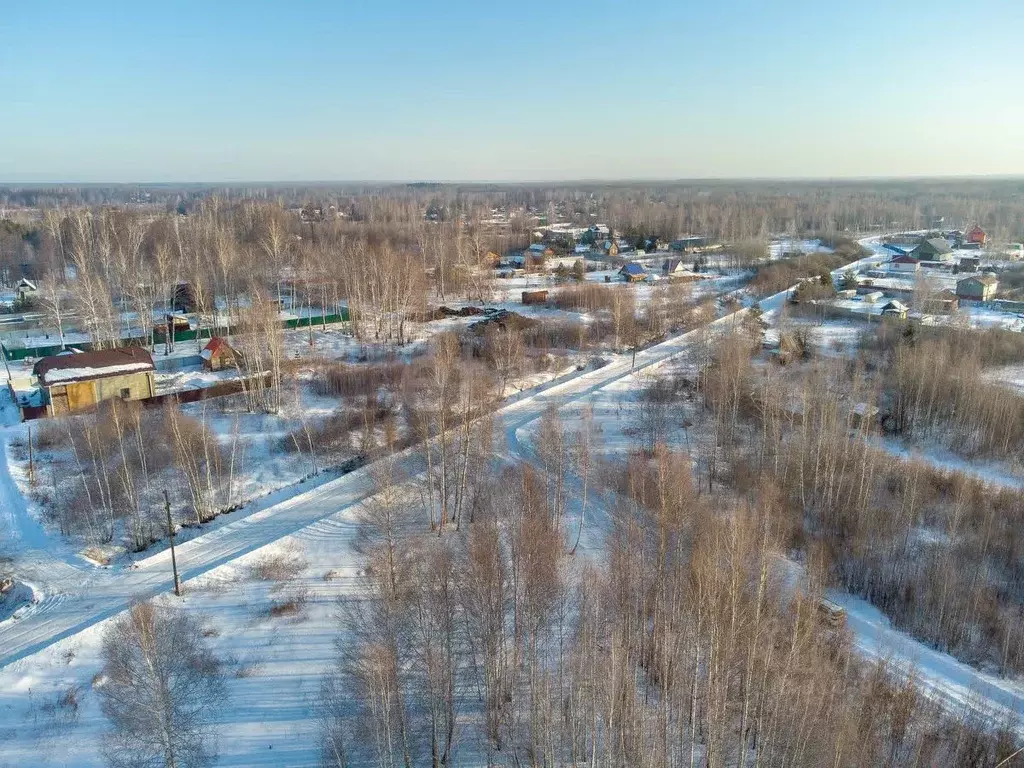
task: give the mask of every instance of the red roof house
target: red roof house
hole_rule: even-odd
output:
[[[975,225],[966,233],[966,240],[968,243],[972,243],[984,246],[987,239],[987,233],[977,225]]]

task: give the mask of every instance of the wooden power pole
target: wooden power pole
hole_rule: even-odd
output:
[[[180,597],[181,593],[180,582],[177,569],[174,542],[174,533],[168,492],[164,488],[165,507],[171,556],[175,595]]]
[[[29,480],[30,486],[35,486],[34,463],[33,451],[32,428],[30,423],[27,429],[28,452],[29,472]]]

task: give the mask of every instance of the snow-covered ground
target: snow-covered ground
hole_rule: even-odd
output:
[[[985,372],[985,378],[992,382],[1001,384],[1016,390],[1024,395],[1024,365],[1008,365],[990,369]]]
[[[205,617],[212,647],[228,664],[227,702],[217,717],[222,732],[219,765],[317,765],[312,707],[322,672],[334,661],[339,630],[334,600],[355,588],[359,559],[352,550],[353,524],[359,504],[371,491],[366,469],[262,506],[182,544],[177,559],[185,581],[184,609]],[[105,724],[91,685],[100,667],[99,645],[104,623],[136,598],[157,595],[170,601],[169,553],[161,551],[139,561],[132,570],[103,570],[69,560],[37,531],[5,467],[0,474],[0,506],[12,509],[3,522],[18,536],[19,568],[38,568],[48,596],[19,620],[0,623],[0,740],[4,745],[0,764],[101,766],[97,743]],[[552,403],[570,417],[585,408],[591,410],[611,451],[623,440],[621,405],[661,366],[684,359],[703,328],[638,352],[634,365],[629,356],[615,356],[607,366],[572,374],[516,396],[499,413],[507,446],[499,452],[509,458],[532,459],[531,441],[538,420]],[[916,666],[918,678],[931,695],[973,706],[972,691],[984,705],[1024,713],[1024,691],[1018,682],[994,679],[933,651],[892,629],[871,607],[837,594],[846,607],[857,646],[868,656],[883,655],[898,666]],[[279,584],[260,581],[251,568],[256,561],[282,555],[297,560],[295,575]],[[70,723],[53,704],[71,686],[79,686],[77,714]],[[302,603],[296,614],[272,617],[271,607],[296,598]],[[584,546],[600,547],[600,509],[595,509],[594,537],[584,539]],[[786,295],[780,294],[760,303],[767,313],[780,308]],[[415,472],[418,463],[410,451],[397,458],[406,471]],[[720,329],[741,319],[738,313],[715,322]]]
[[[787,254],[833,253],[833,249],[825,245],[819,239],[800,239],[787,237],[772,240],[769,246],[770,258],[774,260],[781,258]]]
[[[982,672],[926,645],[893,628],[888,619],[870,603],[846,593],[831,592],[828,597],[846,610],[846,620],[855,646],[864,658],[886,661],[909,673],[924,694],[956,713],[972,711],[993,724],[1019,722],[1024,710],[1024,684]]]

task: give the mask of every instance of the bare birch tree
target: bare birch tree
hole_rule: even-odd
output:
[[[170,768],[198,768],[212,764],[216,756],[212,721],[224,705],[223,681],[219,662],[206,646],[201,625],[196,619],[176,609],[158,607],[150,603],[138,603],[113,623],[104,634],[102,650],[104,662],[102,682],[98,689],[102,709],[111,724],[111,731],[105,736],[104,751],[109,763],[116,768],[146,766]]]

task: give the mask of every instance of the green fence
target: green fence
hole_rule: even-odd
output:
[[[311,326],[329,325],[348,321],[349,315],[347,308],[343,308],[341,312],[322,316],[292,318],[282,322],[282,328],[287,329],[307,328]],[[61,346],[56,344],[47,346],[12,348],[2,346],[4,357],[9,361],[17,361],[29,358],[40,358],[58,354],[61,350]],[[179,330],[174,332],[174,343],[209,338],[215,335],[230,335],[235,331],[231,327]],[[141,337],[121,338],[119,347],[142,346],[147,339]],[[167,341],[164,333],[157,332],[153,334],[154,344],[162,344]],[[96,346],[90,342],[73,344],[75,348],[88,351]]]

